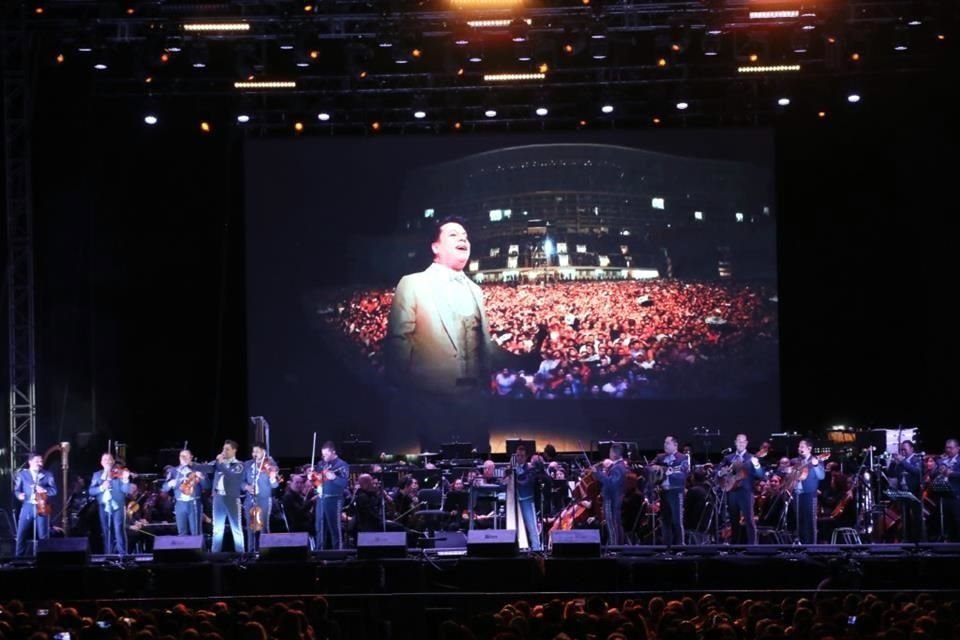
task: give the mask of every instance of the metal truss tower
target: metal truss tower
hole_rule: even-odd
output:
[[[30,78],[31,68],[30,45],[26,25],[26,2],[4,2],[0,39],[0,67],[2,71],[5,215],[6,219],[6,291],[7,297],[9,426],[7,451],[0,461],[0,472],[10,482],[25,453],[34,448],[36,443],[36,377],[33,237],[30,126]]]

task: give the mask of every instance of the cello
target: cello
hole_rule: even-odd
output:
[[[595,476],[595,465],[584,469],[576,486],[573,491],[573,498],[571,503],[561,512],[556,521],[556,528],[560,530],[572,530],[576,524],[584,524],[594,511],[600,497],[600,482]]]

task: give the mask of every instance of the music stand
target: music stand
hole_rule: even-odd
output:
[[[440,458],[443,460],[455,460],[472,459],[474,456],[473,452],[474,448],[473,443],[459,442],[451,442],[440,444]]]
[[[919,508],[921,527],[921,542],[926,541],[926,525],[922,509],[922,502],[911,491],[897,490],[887,490],[883,493],[891,500],[905,503],[902,507],[902,512],[905,516],[908,512],[907,505],[912,503],[915,508]],[[904,533],[906,533],[906,529],[904,526]],[[906,517],[904,521],[906,525]]]
[[[506,486],[499,484],[491,484],[479,483],[471,486],[469,492],[469,529],[474,529],[476,505],[478,498],[485,498],[492,499],[494,507],[494,512],[493,529],[499,529],[499,494],[506,491]]]
[[[933,496],[937,497],[938,501],[938,506],[940,525],[940,533],[939,542],[946,542],[946,535],[944,527],[944,517],[943,504],[945,498],[953,499],[957,496],[951,485],[947,482],[934,480],[930,486],[930,491]]]

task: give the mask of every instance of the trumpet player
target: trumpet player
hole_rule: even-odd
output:
[[[194,464],[192,452],[187,448],[179,452],[179,467],[169,469],[167,478],[163,486],[165,491],[172,491],[175,502],[174,512],[178,535],[182,536],[202,534],[201,523],[201,501],[202,491],[208,487],[208,481],[206,475],[200,467]]]
[[[252,448],[252,459],[244,463],[243,488],[246,493],[244,505],[245,519],[248,524],[246,539],[248,552],[257,551],[260,533],[270,533],[269,527],[272,503],[272,490],[278,487],[278,470],[274,461],[267,456],[265,445],[261,443],[255,443]]]
[[[921,495],[921,489],[923,456],[915,452],[913,441],[902,441],[899,446],[898,452],[893,454],[886,472],[889,479],[900,491],[908,491],[919,499]],[[922,508],[919,502],[903,502],[904,541],[919,542],[922,536]]]
[[[17,528],[15,556],[21,557],[26,554],[27,540],[28,535],[32,535],[35,540],[49,538],[49,511],[42,508],[46,503],[46,499],[57,494],[54,475],[43,470],[43,455],[31,452],[28,456],[28,468],[18,471],[15,480],[14,493],[21,506]]]

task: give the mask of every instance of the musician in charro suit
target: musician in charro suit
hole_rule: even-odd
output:
[[[322,460],[315,465],[314,474],[316,489],[318,496],[315,513],[315,527],[316,531],[315,550],[331,549],[338,550],[342,548],[342,536],[340,523],[344,494],[349,481],[349,466],[343,459],[339,458],[334,443],[329,441],[323,444],[321,452]]]
[[[202,509],[201,499],[203,490],[209,488],[209,481],[206,475],[204,467],[194,464],[192,452],[188,449],[184,449],[179,454],[179,467],[169,469],[166,481],[163,486],[165,491],[172,491],[175,503],[174,512],[178,536],[202,535],[201,521]],[[188,494],[182,489],[192,486],[192,492]]]
[[[97,500],[105,554],[116,553],[124,556],[127,550],[126,523],[126,497],[132,493],[134,488],[130,481],[131,475],[129,469],[117,467],[113,454],[105,453],[101,456],[101,469],[93,474],[89,489],[89,495]]]
[[[38,453],[29,453],[27,459],[29,468],[20,470],[15,477],[14,495],[21,504],[17,527],[15,555],[19,557],[25,556],[28,538],[32,538],[35,531],[37,541],[49,538],[50,520],[49,515],[37,514],[38,494],[44,494],[48,498],[58,495],[54,474],[43,470],[43,456]]]
[[[683,508],[683,499],[686,480],[690,470],[690,463],[689,456],[678,451],[678,441],[675,436],[670,435],[665,438],[664,445],[664,451],[655,458],[653,464],[664,467],[665,477],[660,486],[661,490],[661,507],[660,512],[663,540],[666,545],[684,545]]]
[[[267,456],[265,445],[261,443],[255,443],[252,448],[252,459],[244,463],[243,482],[243,488],[246,493],[244,508],[248,525],[246,539],[248,552],[257,551],[259,539],[259,533],[270,533],[269,527],[272,503],[272,491],[279,486],[276,463]],[[249,515],[253,506],[260,507],[262,529],[258,532],[251,531],[249,527],[250,521]]]
[[[799,468],[800,477],[796,485],[795,504],[799,541],[804,544],[817,544],[817,493],[820,483],[825,477],[825,471],[818,457],[812,454],[812,442],[803,438],[798,444],[799,459],[794,460],[794,465]]]
[[[532,460],[528,461],[526,447],[520,444],[516,449],[512,471],[514,475],[516,491],[516,497],[521,518],[526,531],[529,548],[534,551],[541,551],[542,549],[538,527],[535,500],[536,479],[542,473],[542,462],[539,457],[535,455]]]
[[[603,502],[604,517],[608,535],[607,540],[607,545],[622,545],[624,541],[624,534],[622,524],[622,513],[625,490],[627,469],[626,463],[623,457],[623,444],[615,443],[610,446],[609,457],[602,462],[603,470],[595,475],[601,486],[601,494]]]
[[[942,499],[945,535],[947,540],[951,542],[960,542],[960,444],[957,439],[948,439],[945,444],[945,452],[939,461],[937,475],[946,480],[953,492],[953,495]]]
[[[236,457],[238,446],[234,440],[226,440],[214,463],[213,494],[213,534],[211,548],[211,552],[221,552],[225,526],[229,520],[234,546],[234,551],[241,554],[244,550],[244,539],[242,527],[241,501],[243,494],[243,477],[244,465]]]
[[[915,452],[913,441],[904,441],[899,444],[898,452],[893,455],[886,472],[887,476],[898,490],[911,493],[918,501],[916,502],[905,500],[900,503],[903,509],[903,523],[904,541],[915,542],[922,542],[923,528],[923,516],[922,505],[919,501],[922,497],[921,490],[923,460],[921,455]]]
[[[733,543],[757,544],[757,531],[754,519],[754,481],[763,479],[764,475],[759,460],[747,450],[748,440],[746,434],[738,434],[735,439],[735,450],[723,458],[721,465],[722,473],[732,488],[726,493],[727,507],[731,523]],[[740,522],[742,517],[743,526]]]

